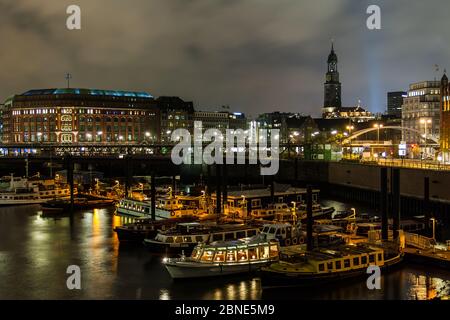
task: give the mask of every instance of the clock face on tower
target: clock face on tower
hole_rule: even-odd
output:
[[[326,81],[331,81],[331,75],[329,74],[327,75],[326,76]]]
[[[330,64],[330,72],[335,72],[336,70],[336,64],[337,63],[333,62],[331,63]]]

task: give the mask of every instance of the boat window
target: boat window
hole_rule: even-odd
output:
[[[332,270],[333,268],[333,263],[332,262],[328,262],[327,264],[327,268],[328,270]]]
[[[212,261],[213,259],[214,252],[209,250],[208,251],[204,251],[204,252],[201,258],[202,261]]]
[[[354,266],[358,266],[359,264],[359,257],[355,257],[354,259],[353,257],[353,264]]]
[[[217,251],[214,258],[214,261],[219,262],[224,262],[225,260],[225,251]]]
[[[239,251],[238,249],[237,256],[237,260],[240,261],[244,261],[248,260],[247,250],[240,249]]]
[[[229,240],[233,240],[234,238],[234,232],[230,232],[232,233],[225,233],[225,241]]]
[[[271,234],[275,233],[275,228],[271,227],[269,231],[270,234],[271,232]]]
[[[236,232],[236,239],[246,238],[244,237],[246,237],[245,232],[246,231],[238,231],[240,232]]]
[[[262,232],[267,233],[268,233],[269,229],[269,227],[264,227],[262,231]]]
[[[250,237],[256,235],[256,230],[247,230],[247,237]]]
[[[282,232],[281,231],[280,229],[277,229],[275,234],[278,235]]]
[[[375,261],[375,254],[370,254],[369,257],[369,263],[374,263]]]
[[[326,264],[323,263],[319,264],[319,272],[325,271],[325,265]]]
[[[284,236],[286,234],[286,230],[287,229],[283,228],[282,227],[281,232]]]
[[[203,237],[201,236],[196,236],[195,240],[196,238],[196,242],[203,242]]]
[[[364,264],[362,265],[367,264],[367,256],[362,256],[361,259],[361,264]]]
[[[270,248],[270,257],[274,257],[278,256],[278,249],[277,245],[271,245]]]
[[[232,261],[236,261],[236,250],[228,250],[226,256],[227,261],[231,262]]]
[[[350,259],[345,259],[344,262],[344,268],[349,268],[350,266]]]
[[[188,243],[192,242],[192,238],[189,236],[185,236],[183,240],[184,242],[188,242]]]
[[[201,251],[196,249],[194,249],[191,255],[192,258],[197,260],[200,256]]]
[[[174,242],[173,237],[167,237],[165,242],[169,243],[173,243]]]
[[[381,253],[378,253],[378,261],[382,261],[383,259],[383,257]]]
[[[251,203],[252,207],[256,208],[261,206],[261,202],[260,199],[255,199],[257,200],[252,200]]]
[[[267,246],[263,246],[259,247],[259,255],[261,259],[265,259],[269,258],[269,247]]]
[[[175,236],[175,243],[182,243],[183,242],[183,238],[181,236],[177,236],[176,238]]]
[[[341,261],[339,260],[340,261],[335,261],[335,268],[336,270],[340,270],[341,268]]]
[[[258,254],[256,246],[255,248],[250,248],[248,249],[249,259],[252,260],[257,260],[258,258]]]
[[[223,239],[223,234],[213,234],[213,239],[211,240],[216,241],[222,241]]]

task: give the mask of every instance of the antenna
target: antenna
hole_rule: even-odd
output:
[[[65,78],[67,81],[67,87],[69,90],[70,86],[70,79],[72,79],[72,75],[69,73],[68,72],[65,76]]]
[[[438,80],[437,79],[437,77],[436,76],[439,71],[440,70],[439,65],[435,64],[434,66],[435,70],[435,74],[434,81]]]

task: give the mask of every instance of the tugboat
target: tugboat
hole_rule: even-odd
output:
[[[243,224],[225,224],[205,223],[194,222],[190,223],[180,223],[176,225],[176,227],[166,231],[159,231],[155,238],[153,239],[148,238],[144,240],[144,244],[151,252],[158,253],[174,254],[183,252],[190,254],[194,248],[199,243],[209,243],[217,241],[224,241],[233,240],[251,237],[259,233],[260,231],[259,227],[250,226]]]
[[[273,219],[278,215],[287,214],[292,215],[291,210],[287,204],[285,203],[275,203],[277,204],[272,204],[267,207],[268,208],[255,209],[251,211],[251,217],[254,219],[258,219],[269,220]]]
[[[355,245],[343,245],[332,248],[317,248],[311,251],[304,251],[297,247],[288,248],[280,254],[280,261],[272,264],[269,266],[261,268],[261,283],[264,288],[277,287],[289,287],[293,286],[298,287],[327,284],[331,282],[367,275],[367,268],[370,266],[377,266],[384,270],[390,268],[401,262],[403,257],[403,251],[396,248],[385,248],[367,243],[362,243]]]
[[[313,218],[331,218],[332,215],[336,208],[332,207],[323,207],[318,203],[313,203],[312,208]],[[305,203],[302,203],[297,209],[296,213],[300,220],[306,220],[307,218],[307,207]]]
[[[279,248],[277,240],[267,240],[261,235],[257,235],[251,238],[222,242],[224,241],[215,242],[208,244],[202,243],[195,247],[190,257],[181,256],[181,258],[164,258],[163,263],[173,279],[188,278],[213,277],[252,272],[278,260],[279,254]]]
[[[117,234],[120,242],[134,242],[142,244],[143,241],[147,238],[151,239],[155,237],[159,230],[164,231],[169,229],[173,227],[178,223],[182,223],[191,222],[195,221],[195,217],[184,217],[182,218],[178,218],[159,220],[155,221],[150,218],[142,218],[136,219],[133,223],[127,224],[120,226],[115,227],[114,230]]]

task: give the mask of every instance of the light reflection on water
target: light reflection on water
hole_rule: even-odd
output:
[[[91,210],[75,213],[73,217],[65,216],[56,219],[42,216],[39,206],[0,207],[0,278],[2,282],[0,289],[0,299],[70,299],[74,298],[93,299],[206,299],[225,300],[238,299],[242,300],[271,298],[276,299],[428,299],[450,295],[450,272],[440,269],[426,268],[415,265],[407,265],[382,277],[382,290],[368,291],[364,281],[315,288],[274,291],[261,289],[260,281],[257,276],[245,276],[176,282],[172,281],[161,263],[161,256],[153,256],[139,246],[120,245],[113,227],[132,221],[112,215],[112,209]],[[82,291],[69,291],[66,287],[66,267],[72,264],[80,265],[82,273]],[[342,203],[327,201],[326,205],[334,205],[339,211],[350,207]],[[370,212],[365,208],[358,208],[359,212]]]

